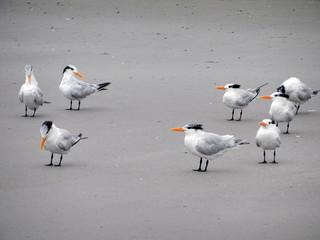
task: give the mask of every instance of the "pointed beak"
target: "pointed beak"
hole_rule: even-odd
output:
[[[31,75],[29,73],[28,76],[29,84],[31,84]]]
[[[264,95],[266,96],[257,97],[260,99],[272,99],[270,95]]]
[[[177,131],[182,132],[186,131],[182,128],[181,127],[177,128],[173,128],[169,130],[171,131]]]
[[[84,76],[79,73],[80,72],[75,72],[74,74],[84,79]]]
[[[42,150],[43,145],[46,140],[46,138],[42,138],[41,140],[40,151]]]
[[[268,125],[263,122],[259,122],[260,125],[262,126],[266,126]]]
[[[223,86],[218,86],[213,89],[225,90],[227,89]]]

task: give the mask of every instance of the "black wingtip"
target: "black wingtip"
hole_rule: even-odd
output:
[[[111,82],[106,82],[104,83],[98,84],[98,90],[97,88],[98,91],[107,90],[105,87],[111,84]]]

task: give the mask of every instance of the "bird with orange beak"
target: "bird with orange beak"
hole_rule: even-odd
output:
[[[272,101],[269,111],[269,116],[274,122],[275,120],[277,127],[279,122],[287,122],[287,131],[283,133],[288,134],[289,134],[289,124],[293,119],[296,114],[297,109],[294,103],[288,100],[289,96],[286,94],[279,92],[275,92],[273,94],[262,96],[257,98],[262,99],[271,99]]]
[[[244,140],[240,139],[236,139],[231,135],[219,135],[214,133],[210,133],[204,132],[201,124],[189,124],[185,126],[177,128],[169,129],[172,131],[184,132],[185,134],[184,144],[187,150],[187,151],[200,158],[199,168],[193,170],[200,172],[206,172],[210,160],[214,160],[225,152],[229,150],[234,149],[239,146],[245,144],[249,144]],[[207,159],[205,168],[202,170],[202,158]]]
[[[263,121],[258,123],[262,126],[258,129],[255,140],[257,147],[261,147],[263,149],[263,153],[264,161],[262,162],[258,162],[263,164],[267,163],[266,158],[266,150],[273,150],[274,152],[274,160],[270,163],[276,164],[276,148],[280,147],[281,143],[280,130],[275,124],[275,122],[270,119],[264,119]]]
[[[60,90],[63,95],[70,100],[70,106],[68,110],[72,110],[72,101],[77,99],[78,103],[78,109],[75,110],[80,110],[80,108],[81,100],[93,93],[98,92],[103,90],[107,90],[106,87],[107,86],[112,83],[108,82],[107,82],[99,84],[90,84],[83,81],[77,79],[76,76],[83,78],[85,78],[78,71],[76,67],[72,65],[69,65],[64,68],[63,73],[63,77],[59,87]]]
[[[35,78],[33,72],[33,67],[29,65],[25,65],[25,82],[21,87],[19,92],[18,95],[20,102],[25,104],[25,115],[23,116],[27,117],[28,116],[27,112],[28,108],[34,111],[32,117],[36,116],[35,115],[36,110],[41,106],[42,106],[44,102],[43,98],[43,94],[41,90],[38,85],[38,83]]]
[[[260,88],[268,84],[266,83],[254,89],[241,89],[239,84],[228,84],[224,86],[218,86],[214,88],[217,89],[224,90],[226,91],[224,95],[223,96],[223,102],[227,107],[232,108],[232,118],[227,120],[232,121],[234,120],[234,115],[235,109],[240,109],[240,115],[238,120],[236,121],[241,121],[242,115],[242,109],[248,106],[248,104],[254,100],[260,92]]]
[[[40,151],[41,151],[43,147],[48,151],[51,152],[51,160],[50,164],[46,164],[46,166],[52,166],[53,164],[53,158],[54,154],[60,154],[60,163],[54,166],[61,166],[62,158],[63,160],[63,155],[68,153],[70,151],[71,147],[78,143],[81,139],[85,139],[88,137],[82,137],[81,133],[77,136],[64,129],[59,128],[54,125],[52,121],[46,121],[41,125],[40,132],[41,136],[41,140]]]

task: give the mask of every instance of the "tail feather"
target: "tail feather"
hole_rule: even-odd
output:
[[[264,86],[268,84],[269,83],[266,83],[262,85],[252,90],[252,91],[256,93],[256,94],[253,99],[255,99],[258,95],[260,93],[260,89]]]
[[[320,90],[316,90],[312,92],[314,93],[312,94],[317,95]]]
[[[247,141],[242,139],[236,139],[235,142],[238,146],[239,145],[249,144],[251,143]]]
[[[97,90],[99,91],[106,90],[108,89],[104,88],[110,84],[112,83],[110,82],[106,82],[104,83],[98,84],[98,89]]]
[[[78,136],[78,138],[72,146],[73,146],[79,142],[81,140],[89,138],[87,137],[82,137],[82,133],[81,132]]]

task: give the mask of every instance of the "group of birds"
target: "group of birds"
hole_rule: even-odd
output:
[[[287,122],[287,129],[285,134],[289,134],[289,124],[298,112],[301,105],[316,95],[320,90],[313,91],[305,84],[296,77],[292,77],[285,81],[277,88],[277,92],[259,97],[261,99],[272,99],[269,112],[269,119],[265,119],[258,123],[261,125],[257,132],[255,139],[256,146],[263,149],[263,164],[267,163],[266,158],[266,150],[273,150],[274,159],[271,163],[276,164],[276,148],[280,147],[281,141],[281,132],[278,126],[278,122]],[[231,135],[220,135],[213,133],[204,132],[202,124],[188,124],[184,127],[172,128],[171,131],[185,132],[184,144],[188,152],[200,158],[199,167],[193,171],[206,172],[210,160],[213,160],[227,151],[249,143],[245,140],[241,139],[236,139]],[[237,121],[241,121],[243,110],[246,107],[256,98],[260,92],[261,87],[267,85],[267,83],[253,89],[241,89],[239,84],[228,84],[224,86],[215,87],[215,89],[225,90],[223,97],[223,103],[228,107],[232,109],[232,115],[230,121],[234,120],[235,109],[240,109],[240,115]],[[207,160],[204,169],[202,167],[203,158]]]
[[[70,100],[70,106],[67,110],[80,110],[81,100],[93,93],[105,90],[110,83],[111,82],[107,82],[99,84],[90,84],[76,78],[76,76],[84,78],[78,71],[76,67],[72,65],[68,65],[63,70],[63,77],[59,87],[59,89],[66,98]],[[45,121],[40,128],[41,139],[40,152],[43,147],[51,153],[51,162],[47,166],[53,166],[53,154],[60,154],[60,163],[54,166],[61,166],[63,155],[69,152],[72,146],[73,146],[81,140],[88,137],[82,137],[81,133],[77,136],[64,129],[57,128],[51,121]],[[33,73],[33,67],[29,65],[25,65],[25,82],[21,87],[18,96],[21,103],[24,103],[25,107],[25,113],[24,117],[28,117],[27,109],[33,110],[33,117],[35,117],[36,110],[45,103],[50,103],[43,100],[43,94]],[[72,109],[72,101],[78,101],[78,109]]]
[[[269,119],[265,119],[259,123],[261,126],[257,132],[255,140],[257,146],[262,148],[264,160],[259,163],[267,163],[266,158],[266,150],[274,150],[274,158],[271,163],[277,163],[276,158],[276,149],[281,145],[281,132],[278,126],[278,122],[287,122],[287,129],[286,134],[289,134],[289,124],[298,112],[301,105],[316,95],[320,90],[313,91],[296,77],[292,77],[285,81],[277,88],[277,92],[259,97],[261,99],[272,99],[269,112]],[[196,124],[188,124],[183,127],[173,128],[169,130],[174,131],[185,132],[184,144],[187,150],[194,155],[200,158],[199,167],[193,171],[206,172],[208,167],[209,161],[215,159],[227,151],[249,143],[243,139],[236,139],[231,135],[220,135],[203,131],[203,125],[194,123]],[[87,83],[76,78],[77,77],[84,78],[73,65],[68,65],[63,70],[63,77],[59,87],[60,91],[66,98],[70,100],[70,107],[65,110],[80,110],[81,100],[93,93],[105,90],[110,83],[92,84]],[[43,147],[51,153],[51,162],[45,166],[52,166],[54,154],[60,154],[60,159],[59,164],[53,166],[60,166],[64,155],[68,153],[72,147],[80,141],[88,137],[82,137],[83,134],[75,135],[64,129],[61,129],[55,126],[52,121],[45,121],[40,128],[41,139],[40,152]],[[241,121],[244,108],[257,97],[261,88],[267,84],[267,83],[253,89],[241,89],[239,84],[228,84],[224,86],[215,87],[215,89],[225,90],[223,97],[223,103],[228,107],[232,109],[232,118],[227,120],[233,121],[234,117],[235,109],[240,109],[240,114],[237,121]],[[21,87],[18,95],[20,100],[25,106],[25,117],[28,116],[27,112],[28,108],[33,110],[33,117],[40,106],[47,102],[43,100],[43,95],[34,76],[32,66],[26,64],[25,69],[26,78],[25,83]],[[78,109],[73,109],[72,106],[74,100],[78,101]],[[206,166],[202,168],[203,159],[206,159]]]

